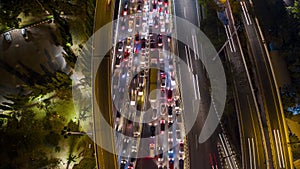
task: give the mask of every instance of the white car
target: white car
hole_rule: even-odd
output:
[[[168,23],[169,23],[169,19],[170,17],[168,13],[166,13],[165,16],[165,22]]]
[[[9,44],[12,40],[12,38],[10,32],[6,32],[5,34],[4,32],[4,38]]]
[[[161,25],[161,32],[165,32],[165,24],[164,21]]]
[[[128,28],[128,32],[132,32],[133,28],[133,21],[131,20],[129,20]]]
[[[146,4],[144,4],[143,10],[146,14],[149,10],[149,6],[147,2]]]
[[[168,139],[169,145],[169,149],[172,148],[173,144],[172,146],[173,142],[173,132],[172,131],[168,131]]]
[[[149,16],[148,24],[149,26],[153,26],[154,22],[152,13],[150,13]]]
[[[151,143],[149,146],[149,156],[152,158],[156,157],[155,156],[155,151],[154,153],[155,149],[155,144]]]

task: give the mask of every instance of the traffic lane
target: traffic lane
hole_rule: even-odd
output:
[[[197,9],[198,11],[197,5],[199,4],[195,1],[197,0],[183,0],[185,1],[180,0],[175,2],[175,15],[177,16],[185,19],[197,26],[199,26],[198,20],[198,16]]]
[[[196,62],[197,61],[193,60],[193,67],[194,72],[198,73],[199,81],[198,81],[200,85],[201,97],[200,110],[197,117],[194,125],[191,130],[188,134],[188,142],[189,148],[190,164],[191,168],[196,168],[200,166],[202,167],[200,168],[211,168],[211,166],[209,162],[209,154],[212,153],[218,154],[216,141],[218,138],[218,131],[221,129],[217,128],[217,129],[211,138],[209,139],[204,143],[199,145],[198,140],[198,138],[200,134],[208,113],[208,109],[210,104],[210,98],[207,79],[206,80],[205,74],[200,63],[200,61]],[[185,45],[180,42],[178,42],[179,54],[180,58],[184,61],[187,62],[187,60],[184,48]]]
[[[255,28],[252,26],[245,26],[246,30],[253,54],[253,59],[255,62],[257,73],[259,77],[259,81],[261,88],[261,92],[265,105],[264,109],[267,117],[269,116],[270,121],[269,119],[271,129],[274,130],[279,129],[280,131],[281,136],[281,141],[283,141],[283,146],[284,156],[285,162],[290,160],[287,160],[288,156],[288,150],[287,150],[286,141],[285,136],[281,131],[285,131],[282,127],[281,120],[281,116],[279,116],[280,113],[278,105],[278,99],[274,92],[275,92],[274,83],[269,72],[270,69],[266,63],[263,50],[260,44],[262,43],[257,39],[259,39],[257,34],[255,32]],[[275,143],[275,139],[272,133],[269,133],[270,139]],[[274,155],[275,156],[276,156],[278,152],[276,151]],[[276,150],[275,147],[273,147],[273,150]],[[288,164],[290,163],[285,163]]]
[[[266,157],[264,152],[263,154],[262,151],[266,151],[264,148],[265,147],[260,145],[264,145],[262,144],[264,143],[258,140],[255,142],[259,144],[259,150],[256,151],[260,152],[257,154],[260,155],[260,165],[262,166],[266,166],[265,159],[266,161]],[[254,109],[255,114],[254,112],[253,114],[255,123],[257,123],[258,124],[253,126],[255,126],[254,132],[261,137],[262,140],[264,133],[260,132],[262,131],[259,127],[259,120],[257,116],[257,111],[256,113]],[[229,22],[231,26],[231,31],[233,31],[233,20],[230,16],[229,18]],[[241,122],[246,123],[246,122],[249,123],[251,119],[252,118],[242,118],[245,119]],[[235,57],[236,54],[238,57],[242,57],[238,55],[237,55],[239,51],[236,53],[231,53],[232,57]],[[242,116],[247,116],[247,110],[245,113],[243,110]],[[237,40],[235,36],[234,38],[234,42],[237,43]],[[245,95],[241,94],[240,93],[241,98],[245,97]],[[242,132],[246,133],[250,131],[245,130]],[[268,139],[265,140],[267,143],[265,144],[269,145],[271,144],[268,144]],[[267,151],[268,151],[270,151],[269,146]],[[245,27],[249,27],[246,25],[245,23]],[[254,101],[252,98],[251,101],[255,102]],[[263,128],[264,132],[265,132],[265,127],[264,130]],[[251,91],[250,89],[247,91]],[[251,105],[255,105],[253,104],[251,103]],[[245,72],[245,70],[242,71]],[[243,76],[246,77],[246,75]]]
[[[251,161],[252,165],[256,164],[257,167],[266,168],[264,149],[262,141],[262,136],[260,130],[261,132],[258,122],[259,122],[258,117],[257,117],[253,99],[251,99],[250,95],[241,91],[238,94],[239,104],[242,117],[240,119],[243,126],[243,131],[242,136],[244,140],[244,144],[240,146],[244,146],[244,151],[245,159],[246,167],[247,167],[251,166],[250,163]],[[253,137],[254,143],[254,148],[251,141],[249,144],[249,139],[251,140]],[[251,144],[250,146],[248,145]]]
[[[20,62],[38,72],[44,72],[39,65],[43,65],[50,70],[56,70],[64,68],[65,63],[62,54],[63,50],[61,46],[57,46],[57,36],[55,33],[56,29],[54,24],[45,23],[35,27],[28,28],[28,41],[21,35],[21,29],[15,29],[12,31],[10,31],[12,36],[12,41],[9,45],[3,37],[0,38],[0,59],[2,64],[6,64],[12,67],[11,70],[6,70],[3,65],[0,66],[1,77],[0,82],[0,86],[3,86],[4,89],[14,87],[19,84],[24,84],[25,82],[21,80],[18,76],[10,74],[8,71],[18,71],[22,72],[24,70],[18,62]]]
[[[252,96],[250,86],[248,82],[245,78],[247,77],[245,68],[243,65],[238,72],[238,76],[234,76],[234,82],[239,82],[234,84],[235,92],[233,93],[237,95],[235,99],[237,101],[240,112],[238,112],[240,116],[240,121],[242,129],[242,137],[244,141],[241,145],[243,148],[245,157],[245,161],[250,159],[249,154],[249,149],[247,142],[248,138],[254,138],[255,144],[255,150],[257,154],[256,161],[257,165],[262,167],[266,167],[266,157],[264,151],[265,151],[262,140],[263,136],[262,130],[260,128],[258,116],[255,108],[255,104]],[[237,48],[237,52],[230,54],[232,58],[242,57],[238,54],[240,53],[239,48]],[[250,167],[249,161],[247,161],[246,167]],[[233,42],[237,43],[235,37]],[[239,64],[240,60],[237,64]],[[238,90],[241,88],[242,90]]]
[[[111,100],[110,91],[110,82],[109,77],[110,71],[110,59],[109,57],[105,57],[101,63],[97,72],[96,77],[95,92],[96,100],[94,100],[98,103],[99,107],[99,111],[94,112],[94,119],[100,119],[100,115],[102,115],[107,122],[112,126],[113,126],[113,118],[112,120],[113,115],[111,109],[111,107],[106,105],[113,105],[111,104]],[[114,150],[116,145],[111,143],[115,143],[114,138],[114,133],[109,132],[107,131],[103,131],[103,127],[101,125],[100,120],[94,120],[94,132],[95,144],[98,156],[97,157],[101,164],[100,164],[102,168],[119,168],[115,165],[117,165],[117,159],[115,155],[114,154],[107,151],[97,144],[98,143],[102,143],[108,146],[110,145],[109,149]],[[100,113],[102,112],[110,112],[108,113]],[[107,98],[105,99],[101,99],[100,101],[100,98]],[[107,137],[103,137],[104,134]]]

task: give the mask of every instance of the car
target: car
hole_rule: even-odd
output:
[[[169,13],[166,13],[165,16],[165,23],[169,23],[170,22],[170,18]]]
[[[133,133],[134,137],[137,138],[140,136],[140,132],[137,131]]]
[[[152,158],[156,157],[155,156],[155,151],[154,153],[155,149],[155,145],[156,144],[152,143],[150,144],[149,145],[149,156]]]
[[[173,108],[170,104],[168,107],[168,117],[173,117],[173,111],[172,113],[173,109]]]
[[[154,22],[153,18],[153,14],[151,13],[149,13],[148,24],[149,26],[153,26]]]
[[[121,59],[122,59],[122,55],[118,54],[116,58],[115,65],[117,68],[120,67]]]
[[[4,34],[4,38],[9,44],[12,40],[12,38],[10,32],[5,32]]]
[[[133,28],[133,21],[131,20],[129,20],[128,27],[128,32],[132,32]]]
[[[157,46],[162,47],[163,43],[162,42],[162,35],[160,34],[158,34],[157,39]]]
[[[161,120],[160,121],[160,128],[162,134],[165,130],[165,120],[163,119]]]
[[[166,31],[165,28],[165,23],[163,21],[161,24],[161,29],[160,30],[161,32],[165,32]]]
[[[162,164],[158,164],[158,169],[165,169],[165,166]]]
[[[130,105],[133,106],[136,104],[136,96],[137,90],[133,89],[131,89],[130,96]]]
[[[164,6],[167,7],[168,5],[168,0],[164,0]]]
[[[123,52],[123,49],[124,45],[123,41],[119,41],[117,45],[118,50],[119,52]]]
[[[140,27],[141,23],[141,17],[137,17],[136,20],[136,27]]]
[[[184,160],[183,159],[179,159],[179,169],[184,169]]]
[[[166,73],[164,72],[160,72],[160,75],[161,79],[166,79]]]
[[[134,49],[133,50],[134,54],[138,54],[139,50],[140,52],[141,46],[139,44],[135,44]]]
[[[155,2],[152,6],[152,10],[153,12],[157,12],[157,4]]]
[[[121,162],[120,169],[125,169],[126,163],[127,165],[127,160],[123,159]]]
[[[155,42],[155,40],[154,39],[150,39],[150,49],[152,50],[156,47]]]
[[[160,20],[164,20],[164,11],[163,13],[162,8],[160,8],[159,13],[159,18]]]
[[[169,160],[169,169],[174,169],[174,160]]]
[[[161,82],[160,85],[161,90],[164,92],[166,88],[166,79],[161,79],[160,82]]]
[[[123,20],[120,22],[121,30],[124,30],[126,25],[124,21]]]
[[[179,108],[180,104],[179,106],[180,102],[179,104],[179,98],[176,98],[175,101],[175,110],[179,110],[180,106]]]
[[[168,88],[170,89],[167,89],[167,99],[170,103],[172,100],[172,93],[173,93],[172,89]]]
[[[184,144],[185,143],[181,142],[179,144],[179,154],[183,154],[184,152]]]
[[[128,168],[129,169],[134,169],[134,163],[129,163]]]
[[[182,140],[181,135],[181,131],[178,129],[176,129],[176,140],[177,142],[181,142]]]
[[[134,10],[132,6],[131,6],[129,10],[130,19],[131,17],[133,19],[135,15],[134,14]]]
[[[168,128],[171,128],[173,124],[173,118],[169,118],[168,121]]]
[[[158,28],[159,24],[159,20],[157,16],[155,16],[154,19],[154,23],[153,23],[155,28]]]
[[[140,41],[140,37],[138,31],[135,35],[135,44],[139,43]]]
[[[173,146],[172,142],[173,144],[173,133],[170,129],[168,132],[168,136],[169,148],[172,148]]]
[[[159,147],[158,150],[158,162],[163,162],[164,160],[163,155],[163,151],[162,147]]]
[[[166,86],[166,84],[165,79],[161,79],[161,90],[164,91]]]
[[[143,7],[143,10],[146,14],[149,10],[149,4],[147,3],[145,3]]]
[[[178,110],[175,110],[176,115],[177,119],[179,117],[181,113],[180,109],[176,109]]]
[[[151,137],[153,137],[157,134],[155,132],[156,130],[156,126],[154,126],[153,123],[150,127]]]
[[[158,0],[158,5],[162,5],[162,1],[164,0]]]
[[[146,40],[147,39],[143,38],[141,40],[141,47],[143,50],[146,46]]]
[[[126,38],[126,48],[129,49],[131,48],[132,37],[130,36]]]
[[[147,21],[147,20],[149,16],[148,12],[144,12],[143,15],[143,19],[142,17],[143,21]]]
[[[128,60],[129,54],[130,56],[130,52],[127,48],[124,53],[124,60]]]
[[[169,161],[170,160],[174,161],[174,152],[172,147],[171,149],[169,149],[168,153],[169,157]]]
[[[171,35],[169,33],[167,36],[167,42],[170,43],[171,41]]]
[[[21,31],[22,36],[26,39],[28,39],[27,29],[26,28],[22,28]]]
[[[123,11],[123,16],[124,16],[128,15],[128,11],[129,7],[128,9],[129,5],[127,1],[126,3],[125,1]]]
[[[142,11],[142,1],[138,1],[136,10],[137,10],[138,13],[141,13]]]

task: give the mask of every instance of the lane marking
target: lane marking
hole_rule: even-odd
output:
[[[252,22],[248,11],[247,6],[244,0],[243,3],[245,8],[246,14],[247,14],[250,25],[252,24]]]
[[[227,39],[229,43],[230,51],[233,52],[232,44],[231,43],[229,35],[227,28],[227,27],[228,26],[224,25],[227,38]]]
[[[242,1],[240,1],[240,4],[242,8],[243,14],[246,20],[247,25],[250,25],[250,23],[249,23],[247,15],[245,10],[244,3],[243,5]]]
[[[281,157],[282,163],[283,168],[285,168],[285,164],[284,159],[283,151],[281,139],[279,132],[279,130],[277,130],[277,134],[279,142],[280,153]]]
[[[188,67],[188,71],[191,72],[189,62],[188,54],[187,50],[187,46],[185,46],[185,50],[186,56]]]
[[[200,87],[198,83],[199,83],[198,80],[198,76],[197,73],[195,77],[196,79],[195,78],[197,86],[195,87],[197,87],[197,91],[199,100],[201,100],[200,89],[199,90]]]
[[[248,138],[248,144],[249,150],[250,164],[250,169],[254,168],[252,166],[252,150],[250,140],[250,138]]]
[[[233,47],[233,51],[236,52],[236,50],[234,42],[232,37],[232,33],[231,33],[229,25],[227,25],[229,34],[230,35],[230,39]]]
[[[192,77],[194,90],[195,99],[197,100],[198,99],[197,96],[196,87],[195,83],[195,79],[196,78]],[[194,75],[193,74],[193,76],[194,76]]]
[[[219,137],[221,141],[223,148],[225,152],[225,154],[227,158],[225,159],[227,159],[231,169],[234,167],[232,166],[230,158],[225,145],[222,137],[220,133],[219,136]]]
[[[278,143],[276,131],[274,130],[273,129],[273,133],[275,141],[277,156],[280,169],[282,167],[281,162],[279,151]]]
[[[252,152],[253,155],[253,163],[254,169],[256,169],[256,156],[255,151],[254,140],[252,137],[251,142],[252,142],[252,146],[253,154]]]

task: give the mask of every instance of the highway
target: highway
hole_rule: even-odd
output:
[[[243,20],[248,41],[250,45],[251,52],[250,56],[252,64],[255,68],[256,79],[257,85],[261,99],[261,103],[262,112],[265,115],[268,126],[268,131],[270,140],[270,144],[272,147],[273,162],[275,168],[291,168],[290,163],[289,155],[288,150],[286,128],[284,128],[285,122],[282,115],[283,111],[281,106],[280,98],[278,96],[278,88],[276,88],[276,82],[272,73],[271,66],[269,63],[267,54],[263,46],[266,42],[262,38],[260,34],[260,28],[258,24],[257,18],[253,15],[248,14],[252,9],[248,3],[242,2],[241,1],[241,5],[244,6],[247,15],[244,15]],[[252,24],[249,24],[249,21],[252,21]],[[248,7],[251,10],[247,10]],[[247,20],[249,20],[247,24]]]
[[[113,56],[113,69],[114,73],[113,88],[113,99],[116,107],[114,113],[114,118],[117,126],[114,130],[127,136],[138,138],[128,140],[123,137],[117,136],[117,149],[120,169],[127,168],[163,168],[167,167],[171,169],[176,168],[183,169],[184,157],[184,129],[182,124],[182,120],[178,121],[181,117],[180,102],[180,93],[178,89],[177,80],[174,65],[174,58],[169,55],[170,50],[171,38],[167,37],[170,30],[172,22],[169,18],[170,6],[171,2],[165,1],[120,1],[118,16],[119,20],[116,25],[116,36],[115,34],[116,45]],[[134,159],[137,155],[141,159]],[[179,101],[177,105],[176,99]]]
[[[106,120],[110,126],[113,126],[112,112],[111,93],[111,77],[110,79],[111,70],[110,66],[111,61],[109,56],[105,56],[101,64],[95,73],[95,82],[94,95],[95,97],[94,102],[98,103],[92,105],[99,105],[99,112],[94,106],[93,111],[93,128],[94,130],[93,135],[95,152],[96,162],[97,168],[105,169],[118,169],[118,164],[117,157],[112,153],[107,151],[96,143],[102,143],[108,145],[110,145],[106,143],[114,143],[115,138],[113,133],[105,131],[105,134],[102,129],[105,128],[99,121],[101,114]],[[112,16],[113,6],[106,4],[106,1],[97,0],[96,5],[95,11],[94,28],[94,33],[103,26],[112,20]],[[110,39],[111,34],[107,34],[108,37],[101,37],[104,39]],[[93,45],[97,45],[99,42],[97,40],[93,41]],[[114,150],[114,144],[109,144],[111,145],[110,149]],[[103,10],[107,11],[104,14]],[[104,134],[108,137],[103,137]],[[97,57],[96,55],[92,57]],[[102,113],[107,112],[109,113]]]
[[[220,140],[218,134],[222,132],[219,126],[214,133],[205,143],[199,144],[198,139],[206,119],[211,101],[210,91],[209,80],[206,75],[206,71],[203,65],[199,59],[195,59],[193,51],[184,44],[182,42],[178,42],[178,53],[180,58],[187,63],[192,63],[190,66],[192,67],[193,73],[198,75],[196,88],[199,88],[199,93],[197,99],[200,103],[200,108],[195,123],[193,127],[187,136],[189,145],[190,168],[197,168],[210,169],[217,166],[221,169],[221,165],[219,157],[217,144]],[[179,1],[175,1],[175,15],[182,18],[187,20],[196,26],[200,26],[199,20],[198,9],[198,1],[194,0],[189,0],[181,1],[177,0]],[[191,41],[192,39],[192,34],[187,38]],[[211,156],[215,156],[215,159],[211,160]],[[186,83],[186,81],[182,80],[182,83]],[[191,79],[188,81],[192,81]],[[188,50],[188,52],[185,51]]]
[[[240,4],[241,10],[241,16],[245,30],[249,48],[248,53],[244,53],[241,51],[243,62],[239,64],[247,65],[243,55],[249,56],[252,65],[254,69],[250,69],[248,73],[245,69],[242,72],[246,71],[248,79],[248,85],[250,85],[249,91],[253,90],[253,92],[246,95],[248,101],[250,99],[248,108],[253,108],[248,111],[244,111],[247,110],[247,104],[245,101],[245,94],[241,94],[245,91],[236,90],[242,85],[235,82],[237,107],[242,110],[240,116],[243,138],[242,136],[244,164],[246,168],[290,168],[290,161],[288,151],[287,149],[286,136],[282,114],[281,102],[277,95],[275,83],[269,62],[263,46],[264,41],[259,34],[260,28],[257,24],[257,19],[251,12],[252,10],[250,5],[254,5],[252,1],[246,2],[241,0]],[[235,31],[234,23],[234,19],[230,9],[229,3],[227,3],[227,15],[231,28],[231,32]],[[241,46],[239,40],[235,38],[235,45]],[[229,52],[232,59],[236,60],[234,53]],[[252,123],[252,132],[249,128],[245,129],[245,127]],[[257,156],[254,156],[255,152],[251,151],[255,147]],[[254,139],[254,146],[251,145],[252,139]],[[250,80],[250,73],[254,80]],[[237,69],[239,70],[243,67],[241,66]],[[235,78],[237,79],[241,80],[243,78]],[[250,102],[253,100],[254,104]],[[253,112],[249,114],[246,112]],[[246,162],[250,159],[249,163]]]
[[[226,52],[227,59],[230,63],[230,67],[233,79],[233,92],[235,103],[235,107],[238,114],[238,117],[240,129],[241,153],[242,159],[241,157],[242,168],[247,168],[251,169],[256,168],[267,168],[267,162],[266,164],[267,155],[264,132],[260,118],[259,110],[257,106],[256,107],[257,102],[256,98],[255,93],[252,92],[252,83],[249,77],[249,70],[245,67],[244,52],[240,45],[239,36],[234,36],[230,37],[236,29],[234,23],[231,13],[227,6],[226,10],[229,21],[229,25],[224,25],[226,31],[230,31],[227,35],[229,40],[233,39],[232,40],[233,44],[227,47]]]

